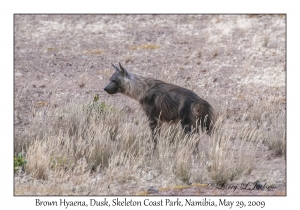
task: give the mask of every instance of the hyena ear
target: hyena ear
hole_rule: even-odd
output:
[[[120,71],[120,69],[112,63],[111,63],[114,68],[116,71]]]
[[[127,70],[120,64],[122,63],[119,63],[120,68],[121,70],[121,74],[122,72],[124,76],[127,76],[128,74]]]

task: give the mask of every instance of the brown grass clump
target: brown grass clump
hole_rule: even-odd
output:
[[[191,186],[184,186],[178,185],[180,186],[173,186],[172,189],[180,190],[189,188]]]
[[[160,48],[160,46],[153,44],[149,44],[149,43],[147,44],[140,45],[136,46],[131,46],[130,45],[129,50],[135,50],[150,49],[155,49]]]
[[[35,179],[42,179],[47,180],[48,178],[48,171],[49,167],[50,159],[47,152],[47,146],[46,142],[42,141],[34,141],[28,148],[26,152],[27,152],[26,156],[27,162],[25,169],[25,172],[29,174]]]
[[[84,55],[94,54],[97,55],[101,54],[105,52],[104,50],[97,49],[94,49],[90,50],[86,50],[84,51]]]

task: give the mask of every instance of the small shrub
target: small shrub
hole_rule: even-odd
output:
[[[96,112],[100,114],[103,114],[109,112],[115,112],[116,110],[115,108],[109,105],[104,102],[100,102],[100,104],[98,101],[94,101],[94,102],[89,103],[85,105],[84,104],[84,109],[89,112]]]
[[[18,153],[20,154],[14,156],[14,172],[18,172],[19,170],[24,168],[24,167],[27,162],[25,158],[24,158],[22,153]]]

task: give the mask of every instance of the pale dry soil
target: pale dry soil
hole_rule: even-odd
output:
[[[31,126],[32,110],[37,111],[46,106],[59,107],[71,100],[91,101],[95,93],[99,93],[100,100],[122,109],[126,106],[134,118],[137,109],[141,112],[138,103],[122,95],[107,95],[103,89],[113,71],[111,64],[120,62],[131,72],[153,77],[191,89],[208,101],[218,110],[229,115],[225,122],[238,128],[245,126],[241,122],[244,113],[254,108],[258,101],[270,110],[285,109],[286,103],[285,81],[286,65],[286,24],[285,16],[275,15],[14,15],[14,74],[15,110],[14,120],[15,136],[15,153],[19,150],[18,144]],[[149,178],[143,185],[123,183],[111,193],[117,195],[134,195],[139,194],[152,195],[286,195],[286,164],[285,155],[277,155],[264,144],[259,144],[257,156],[255,158],[257,164],[250,174],[240,179],[234,180],[228,185],[238,185],[244,181],[254,181],[259,180],[264,183],[277,185],[274,190],[266,190],[220,189],[194,183],[187,187],[176,188],[174,183],[162,184],[163,180]],[[46,189],[39,191],[47,181],[33,180],[23,172],[15,175],[15,194],[48,194]],[[94,180],[101,175],[92,173],[84,178]],[[72,186],[75,184],[65,180],[62,184]],[[78,194],[71,191],[61,194]],[[29,185],[25,182],[35,183]]]

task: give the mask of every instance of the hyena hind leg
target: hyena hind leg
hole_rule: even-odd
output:
[[[192,121],[191,121],[189,112],[187,106],[185,106],[180,112],[180,122],[183,129],[185,133],[185,134],[189,135],[193,130],[192,129]]]
[[[193,120],[189,114],[188,109],[184,109],[180,112],[181,124],[181,125],[186,135],[188,135],[188,137],[190,137],[194,134],[199,132],[199,124],[196,122],[200,119],[195,118],[197,119],[194,122]],[[198,151],[199,141],[197,141],[194,148],[193,153],[194,155],[198,153]]]
[[[196,128],[192,127],[192,124],[189,124],[181,123],[182,126],[186,135],[187,135],[189,139],[193,134],[198,133],[198,129],[195,127]],[[198,140],[195,145],[193,152],[193,153],[195,156],[198,152],[199,140]]]

